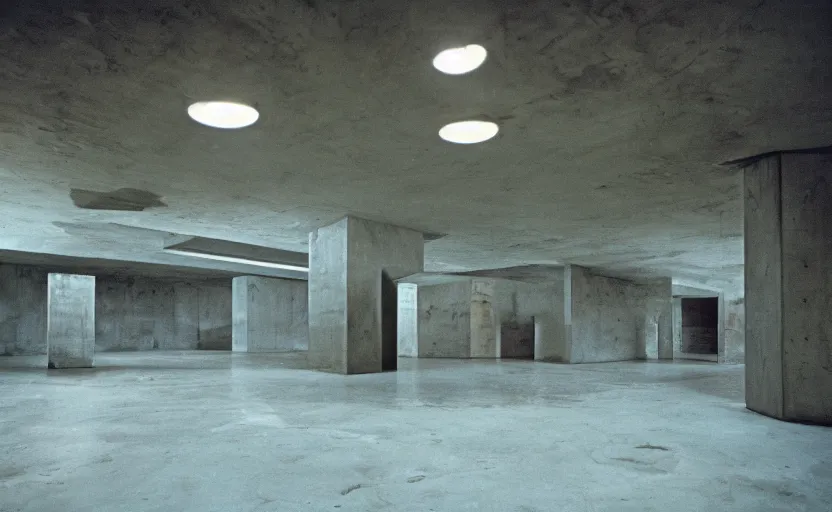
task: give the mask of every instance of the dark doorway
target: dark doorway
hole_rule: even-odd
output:
[[[382,371],[393,371],[397,370],[397,315],[398,308],[397,289],[396,284],[386,272],[382,270],[381,283],[381,312],[382,320],[381,331]]]
[[[534,359],[534,345],[535,327],[533,322],[525,324],[516,322],[506,322],[501,324],[500,329],[500,357],[504,359]]]
[[[719,310],[718,298],[713,298],[683,298],[681,306],[682,312],[682,352],[693,354],[718,354],[718,334]]]

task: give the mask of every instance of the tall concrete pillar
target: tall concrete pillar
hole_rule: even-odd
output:
[[[831,153],[807,151],[767,155],[750,164],[744,169],[745,209],[745,314],[747,319],[745,352],[746,372],[746,404],[749,409],[778,419],[832,424],[832,316],[828,313],[832,300],[832,157]]]
[[[53,369],[72,368],[91,368],[94,364],[95,340],[95,277],[89,276],[49,273],[48,278],[47,309],[47,343],[48,367]]]
[[[308,309],[307,286],[306,281],[250,276],[243,276],[232,279],[232,352],[285,352],[308,349]]]
[[[643,313],[638,323],[638,359],[652,360],[663,359],[673,359],[672,282],[670,278],[658,278],[642,284],[641,286],[644,299]]]
[[[423,271],[424,247],[422,232],[352,217],[348,217],[310,234],[309,309],[309,329],[310,335],[309,364],[312,369],[347,374],[382,372],[395,366],[397,347],[397,303],[394,280]]]
[[[495,281],[491,279],[474,279],[471,284],[470,336],[471,340],[470,353],[470,358],[500,358],[500,353],[497,338],[498,322],[494,304],[495,300]]]
[[[418,349],[419,339],[418,296],[418,285],[410,283],[403,283],[398,285],[398,357],[419,357]]]
[[[745,304],[744,297],[741,292],[728,291],[720,294],[719,299],[718,351],[718,362],[722,364],[743,364],[745,357]]]

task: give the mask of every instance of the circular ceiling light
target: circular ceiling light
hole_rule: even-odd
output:
[[[242,128],[253,124],[259,119],[259,114],[257,110],[247,105],[237,103],[221,101],[206,101],[192,104],[188,108],[188,113],[191,118],[200,123],[212,127],[226,129],[233,129]]]
[[[472,144],[486,141],[497,135],[499,128],[497,124],[492,122],[475,120],[469,120],[452,123],[444,126],[439,132],[439,136],[446,141],[459,144]]]
[[[486,60],[487,52],[484,47],[476,44],[472,44],[463,47],[453,48],[442,51],[433,59],[433,64],[436,69],[444,73],[454,75],[465,74],[478,68]]]

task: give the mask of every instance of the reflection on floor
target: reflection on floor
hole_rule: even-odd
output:
[[[345,377],[306,371],[304,354],[272,355],[195,352],[98,353],[96,370],[46,371],[44,358],[0,357],[0,510],[49,512],[114,510],[219,512],[280,510],[397,511],[600,511],[803,510],[828,512],[832,494],[832,429],[785,423],[751,413],[743,407],[743,367],[692,363],[619,363],[569,366],[523,361],[504,362],[400,359],[398,372]]]

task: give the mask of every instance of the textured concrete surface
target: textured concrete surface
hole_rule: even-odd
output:
[[[173,350],[199,349],[231,350],[231,298],[230,279],[193,279],[186,281],[179,279],[156,277],[132,277],[105,275],[96,278],[95,305],[96,351],[150,350],[154,349]],[[46,323],[47,272],[42,268],[25,265],[1,264],[0,272],[0,354],[46,354]]]
[[[414,284],[403,283],[398,285],[397,341],[399,357],[418,357],[419,324],[418,313],[418,287]]]
[[[236,352],[283,352],[309,349],[308,309],[308,283],[304,281],[248,276],[234,278],[232,282],[233,303],[232,307],[233,327],[232,350]]]
[[[828,306],[832,300],[832,266],[829,256],[832,251],[832,206],[829,174],[832,169],[832,155],[827,153],[772,154],[745,169],[746,246],[745,308],[748,326],[746,336],[747,403],[750,409],[782,419],[819,422],[832,425],[832,381],[830,341],[832,337],[832,322],[828,314]]]
[[[229,280],[180,282],[145,278],[129,278],[125,279],[99,278],[96,284],[96,350],[102,351],[145,350],[180,350],[199,349],[231,350],[231,293]]]
[[[471,358],[495,359],[499,356],[497,341],[498,334],[496,329],[497,321],[497,314],[495,306],[495,279],[474,279],[472,283],[471,313]]]
[[[333,224],[310,233],[309,306],[309,338],[310,362],[316,369],[348,374],[382,371],[383,355],[397,352],[397,326],[382,314],[388,306],[390,315],[396,315],[398,306],[396,298],[394,280],[423,271],[424,245],[422,232],[353,217],[346,217]]]
[[[722,314],[720,320],[720,341],[718,362],[725,364],[742,364],[745,360],[745,339],[746,335],[745,314],[745,299],[743,290],[728,289],[721,297],[721,306],[720,310]]]
[[[47,296],[47,272],[38,268],[27,266],[0,264],[0,347],[1,355],[46,354]]]
[[[46,337],[48,368],[60,369],[71,368],[89,368],[93,366],[95,353],[95,276],[88,276],[50,273],[48,277],[47,310],[47,322]]]
[[[569,320],[566,325],[567,335],[567,363],[581,363],[632,360],[638,357],[638,343],[637,339],[639,320],[644,313],[643,292],[637,284],[629,281],[594,274],[588,269],[570,265],[566,270],[565,278],[570,284],[564,300],[569,312]]]
[[[727,510],[743,512],[782,511],[827,512],[832,495],[832,439],[827,428],[779,422],[743,408],[742,367],[695,364],[615,363],[600,365],[554,365],[546,363],[401,359],[399,372],[349,377],[305,371],[302,356],[285,354],[200,353],[153,352],[99,355],[96,370],[43,371],[43,358],[0,358],[0,508],[22,512],[55,512],[93,510],[211,512],[340,510],[345,511],[452,511],[461,510],[614,512]]]
[[[418,318],[419,330],[418,349],[419,357],[458,358],[469,358],[471,354],[471,323],[472,279],[466,279],[451,283],[418,287]]]
[[[832,160],[827,154],[784,154],[771,156],[746,169],[746,207],[748,211],[746,226],[748,265],[746,279],[750,331],[748,337],[748,391],[750,408],[781,418],[832,423],[832,378],[828,366],[831,325],[825,310],[832,292],[828,255],[831,249],[828,219],[832,211],[829,204],[830,188],[827,179]]]
[[[2,119],[0,237],[3,249],[208,266],[215,264],[162,253],[154,242],[126,231],[68,233],[53,222],[105,222],[303,250],[309,232],[348,213],[448,235],[428,245],[427,267],[435,270],[492,268],[519,264],[568,262],[586,266],[712,281],[740,278],[742,260],[740,187],[737,173],[717,163],[777,149],[827,145],[832,127],[827,65],[832,55],[828,0],[734,0],[722,2],[659,2],[652,0],[503,2],[428,0],[421,2],[262,1],[258,0],[189,2],[154,0],[139,2],[33,0],[4,3],[0,21]],[[192,122],[184,112],[191,101],[231,97],[257,106],[262,118],[250,129],[234,132],[207,129]],[[71,189],[144,191],[164,204],[139,212],[80,209],[70,200]],[[501,134],[488,144],[464,148],[441,143],[436,132],[445,122],[482,115],[500,122]],[[439,50],[473,40],[490,50],[484,67],[465,77],[443,76],[429,62]]]

